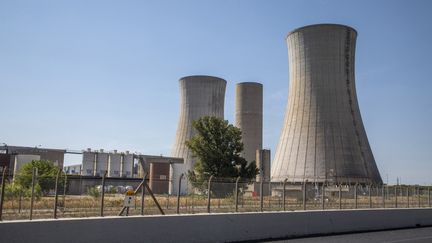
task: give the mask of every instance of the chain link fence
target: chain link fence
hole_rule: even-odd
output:
[[[61,172],[48,178],[37,176],[37,171],[34,171],[30,188],[23,188],[13,182],[13,177],[4,174],[1,181],[0,214],[0,220],[38,219],[112,216],[121,215],[149,215],[244,212],[311,210],[363,209],[368,208],[414,208],[431,207],[431,187],[414,185],[396,185],[297,183],[285,181],[247,180],[240,178],[221,178],[209,177],[200,188],[194,188],[187,177],[181,177],[187,183],[182,193],[178,194],[179,188],[174,188],[172,194],[168,193],[168,188],[171,183],[170,179],[126,178],[109,178],[105,175],[98,177],[94,177],[75,175],[66,175]],[[43,180],[53,182],[51,189],[40,188],[39,182]]]

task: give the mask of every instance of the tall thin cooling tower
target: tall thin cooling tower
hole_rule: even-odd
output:
[[[288,101],[283,128],[272,166],[271,176],[273,180],[305,181],[314,182],[335,182],[382,183],[367,137],[362,121],[356,94],[354,70],[355,50],[357,32],[351,27],[333,24],[320,24],[299,28],[289,33],[286,40],[289,52],[289,76],[290,80]]]
[[[185,146],[185,141],[189,140],[194,135],[194,131],[192,126],[192,122],[204,116],[214,116],[224,119],[224,104],[226,81],[220,78],[208,76],[187,76],[189,77],[184,77],[179,80],[180,84],[181,99],[180,108],[180,116],[176,136],[176,140],[171,155],[174,157],[184,158],[184,164],[173,164],[170,172],[171,176],[170,193],[177,193],[178,183],[179,177],[182,173],[186,174],[189,170],[192,171],[195,161],[190,150]],[[186,192],[186,177],[184,177],[182,185],[182,193]]]
[[[244,150],[241,155],[249,162],[256,161],[256,151],[262,149],[263,115],[263,84],[252,82],[245,82],[236,84],[236,108],[235,110],[236,126],[242,130],[242,141],[244,145]]]

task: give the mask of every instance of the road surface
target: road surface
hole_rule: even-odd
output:
[[[376,232],[360,233],[326,236],[317,237],[301,238],[288,240],[268,241],[264,242],[274,242],[281,243],[283,242],[292,243],[343,243],[347,242],[354,243],[365,243],[363,242],[372,243],[432,243],[432,227],[425,227],[423,228],[404,229],[398,230],[380,231]]]

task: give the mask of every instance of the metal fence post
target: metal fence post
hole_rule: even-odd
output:
[[[239,196],[238,184],[240,179],[240,175],[239,177],[237,177],[235,185],[235,212],[238,212],[238,194]]]
[[[100,216],[103,217],[104,215],[104,204],[105,188],[105,178],[107,174],[107,172],[106,170],[102,177],[102,184],[101,193],[100,212]]]
[[[342,209],[342,184],[339,184],[339,196],[338,194],[339,198],[339,209]]]
[[[7,166],[3,167],[3,171],[2,175],[1,186],[0,203],[0,222],[2,219],[3,203],[4,201],[5,183],[7,167],[5,167]]]
[[[421,201],[420,192],[420,187],[417,187],[417,191],[418,201],[418,206],[420,209],[421,205]]]
[[[358,190],[357,192],[358,188],[358,184],[356,183],[354,186],[354,193],[355,204],[354,206],[356,210],[358,207]]]
[[[158,202],[151,189],[147,183],[144,183],[143,186],[145,186],[145,187],[152,198],[158,209],[162,215],[166,215],[165,214],[162,208]]]
[[[22,194],[20,191],[19,198],[19,203],[18,208],[19,206],[18,210],[18,213],[21,213],[22,205]]]
[[[322,210],[325,210],[325,184],[323,181],[322,190],[322,195],[321,200],[322,198]]]
[[[176,213],[179,214],[180,210],[180,200],[181,186],[181,182],[184,175],[183,173],[182,173],[179,178],[178,188],[177,197],[177,204]]]
[[[145,197],[145,191],[146,187],[145,186],[147,174],[144,170],[144,174],[141,188],[141,215],[144,215]]]
[[[283,182],[283,211],[286,211],[286,184],[288,179],[285,179]]]
[[[386,208],[385,199],[386,196],[385,191],[385,185],[382,185],[382,204],[383,208]]]
[[[65,200],[66,196],[67,182],[67,175],[65,172],[64,179],[63,196],[63,200],[62,198],[63,203],[62,206],[63,204],[63,209],[65,212]]]
[[[191,202],[192,206],[192,214],[196,213],[195,212],[194,208],[195,210],[195,194],[192,190]]]
[[[303,184],[302,190],[303,194],[303,202],[302,200],[303,206],[303,210],[306,210],[306,185],[307,181],[306,180]]]
[[[170,197],[168,192],[167,194],[166,205],[166,209],[169,209],[169,205]]]
[[[410,190],[408,185],[407,187],[407,206],[409,209],[410,205]]]
[[[31,193],[31,199],[30,210],[30,214],[29,219],[32,220],[33,213],[34,197],[34,192],[36,181],[36,175],[38,171],[39,170],[35,167],[34,166],[32,172],[32,176]]]
[[[57,212],[58,196],[58,187],[59,177],[61,173],[61,169],[59,169],[57,175],[56,174],[55,187],[55,195],[54,210],[54,214],[53,216],[55,220],[57,217]]]
[[[431,207],[431,198],[430,187],[428,187],[428,207]]]
[[[396,184],[394,188],[395,198],[395,208],[398,208],[398,187]]]
[[[270,211],[271,209],[271,198],[272,200],[271,195],[271,181],[268,181],[268,196],[267,194],[268,198],[268,205]]]
[[[369,184],[369,191],[368,189],[369,193],[369,208],[372,208],[372,191],[371,193],[372,189],[372,184]]]
[[[208,181],[208,195],[207,208],[207,212],[210,213],[211,201],[211,182],[213,178],[213,175],[211,175]]]
[[[185,206],[184,204],[187,213],[189,213],[189,206],[188,202],[189,196],[186,196],[185,198]],[[186,195],[189,193],[187,191]],[[186,187],[188,187],[187,185]]]
[[[260,210],[262,213],[263,209],[263,178],[261,175],[260,186]]]

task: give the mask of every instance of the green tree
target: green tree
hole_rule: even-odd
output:
[[[19,171],[16,177],[15,182],[25,188],[30,188],[32,180],[32,172],[34,167],[38,169],[37,178],[37,185],[39,185],[43,193],[47,194],[50,190],[55,188],[55,181],[58,169],[51,161],[45,160],[34,160],[29,163],[25,164]]]
[[[239,155],[243,150],[244,146],[241,140],[241,130],[226,121],[216,117],[206,116],[194,121],[192,125],[196,133],[190,140],[186,141],[187,147],[191,150],[193,155],[197,159],[193,171],[188,174],[189,179],[194,186],[200,189],[205,189],[208,178],[212,175],[217,178],[230,178],[234,179],[239,176],[244,179],[253,179],[258,173],[256,166],[254,161],[247,161]]]

